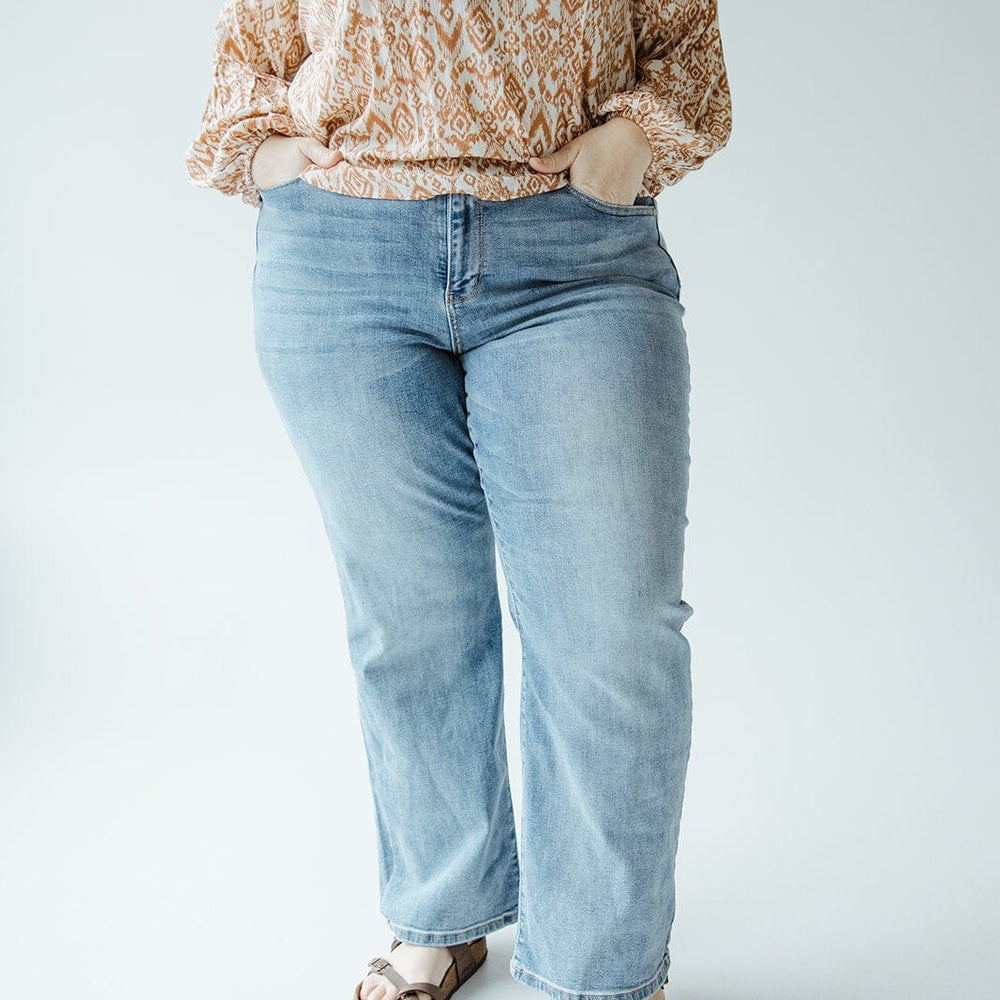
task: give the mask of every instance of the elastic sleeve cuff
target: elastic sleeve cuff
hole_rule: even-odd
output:
[[[228,195],[239,195],[243,202],[253,207],[261,206],[260,192],[251,175],[252,158],[264,140],[273,135],[297,135],[295,125],[290,114],[275,112],[244,119],[230,126],[219,136],[213,153],[202,147],[200,156],[198,143],[192,143],[185,161],[189,179],[198,187],[213,187]]]
[[[652,159],[643,178],[644,190],[654,197],[666,186],[675,184],[690,171],[699,168],[719,147],[721,138],[710,133],[694,131],[656,95],[647,91],[633,90],[612,95],[596,109],[601,121],[613,116],[624,117],[639,125],[645,133],[652,151]]]

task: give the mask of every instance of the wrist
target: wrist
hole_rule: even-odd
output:
[[[617,114],[608,117],[605,124],[615,122],[617,127],[625,134],[629,135],[638,147],[645,150],[647,157],[647,168],[653,161],[653,149],[645,130],[636,122],[629,118]]]

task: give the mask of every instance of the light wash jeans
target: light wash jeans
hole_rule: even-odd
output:
[[[252,284],[258,364],[318,503],[337,568],[376,814],[381,914],[401,941],[438,946],[466,941],[518,922],[510,975],[555,1000],[645,1000],[666,981],[675,904],[674,866],[690,745],[692,710],[689,643],[680,630],[694,609],[680,597],[689,465],[689,363],[678,274],[660,230],[657,204],[646,196],[625,207],[600,200],[572,186],[501,202],[455,193],[414,200],[374,199],[328,192],[297,179],[262,192]],[[497,551],[523,652],[520,712],[522,791],[519,844],[515,833],[503,718],[503,674]]]

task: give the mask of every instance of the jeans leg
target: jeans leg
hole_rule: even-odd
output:
[[[643,1000],[666,981],[674,909],[674,867],[691,735],[692,707],[689,644],[680,630],[694,609],[680,596],[689,462],[689,363],[679,300],[646,281],[594,281],[545,286],[531,322],[465,352],[470,427],[522,642],[521,728],[523,776],[520,913],[517,942],[510,968],[514,978],[558,1000]]]
[[[394,257],[356,264],[358,256],[342,245],[355,229],[322,222],[326,205],[358,213],[367,207],[292,185],[278,197],[265,196],[254,281],[256,347],[260,368],[318,504],[338,572],[374,803],[378,843],[380,909],[396,937],[415,944],[444,945],[466,941],[516,921],[519,873],[504,731],[501,624],[494,537],[467,431],[462,367],[455,357],[416,334],[407,315],[397,327],[390,320],[394,303],[420,302],[420,288],[401,288],[402,274],[390,283],[392,298],[371,285],[372,269],[394,267]],[[367,253],[378,252],[381,243],[365,238]]]

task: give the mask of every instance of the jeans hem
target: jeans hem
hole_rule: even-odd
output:
[[[619,991],[578,991],[568,990],[538,976],[528,970],[515,958],[510,959],[509,969],[513,979],[538,991],[555,1000],[646,1000],[655,994],[666,981],[670,963],[669,953],[665,953],[654,976],[638,987]]]
[[[516,922],[518,918],[518,910],[516,907],[495,917],[464,928],[447,931],[430,931],[409,927],[395,922],[383,915],[396,938],[405,943],[430,946],[443,946],[464,943],[498,930]]]

